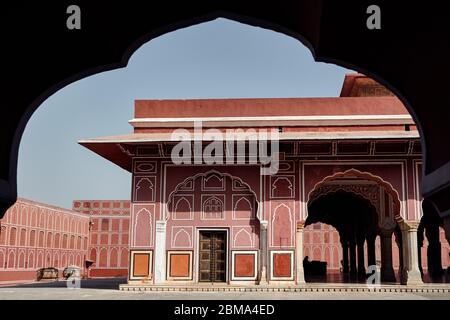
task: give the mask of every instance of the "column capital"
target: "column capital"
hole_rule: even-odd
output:
[[[156,232],[165,232],[166,227],[167,223],[165,220],[157,220],[156,223]]]
[[[302,231],[305,227],[305,222],[303,221],[299,221],[298,223],[297,221],[296,230],[298,231]]]
[[[402,231],[409,231],[413,232],[418,230],[420,223],[420,221],[403,221],[399,223],[399,226]]]
[[[260,220],[260,225],[261,229],[266,230],[267,230],[268,225],[268,221],[266,220]]]
[[[394,233],[394,229],[387,229],[389,230],[383,229],[379,229],[379,233],[381,237],[392,237],[393,233]]]

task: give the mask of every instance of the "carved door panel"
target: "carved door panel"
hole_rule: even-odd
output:
[[[226,233],[223,231],[200,231],[199,252],[199,281],[204,282],[226,282],[226,252],[227,248],[226,241]]]

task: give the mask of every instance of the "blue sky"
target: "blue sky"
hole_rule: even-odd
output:
[[[210,22],[175,31],[152,40],[137,50],[131,58],[126,68],[98,74],[69,85],[47,99],[32,116],[26,128],[20,145],[18,168],[18,192],[20,197],[64,207],[70,208],[74,199],[130,199],[131,174],[77,144],[78,139],[127,133],[133,131],[127,121],[133,117],[134,99],[164,99],[266,97],[318,97],[339,95],[344,75],[353,71],[330,64],[316,63],[308,49],[298,41],[283,34],[223,19],[218,19]]]

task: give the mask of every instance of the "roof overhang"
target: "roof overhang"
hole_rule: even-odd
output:
[[[258,139],[257,135],[251,136],[244,132],[234,134],[231,139],[225,134],[221,137],[216,135],[214,136],[190,134],[181,138],[180,135],[175,135],[171,133],[135,133],[126,135],[102,137],[98,138],[79,140],[79,144],[130,172],[132,171],[132,158],[134,154],[131,150],[136,146],[143,145],[152,145],[160,143],[176,143],[182,141],[202,141],[207,143],[213,141],[227,141],[231,140],[238,141],[250,141]],[[348,132],[283,132],[277,133],[278,138],[268,135],[269,140],[290,141],[315,141],[358,140],[387,140],[410,139],[419,139],[419,135],[417,131],[352,131]]]

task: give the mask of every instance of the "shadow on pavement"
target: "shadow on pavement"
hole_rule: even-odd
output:
[[[119,285],[127,283],[127,278],[104,278],[100,279],[81,279],[81,288],[88,289],[119,289]],[[61,280],[50,281],[46,281],[42,280],[38,282],[10,286],[7,287],[11,288],[58,288],[67,287],[67,283],[66,280],[59,279]]]

